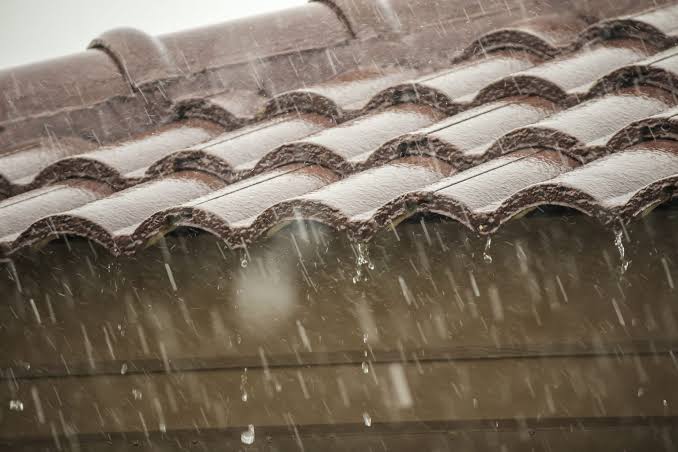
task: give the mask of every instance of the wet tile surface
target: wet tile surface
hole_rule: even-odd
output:
[[[314,85],[278,93],[265,102],[266,94],[235,88],[202,96],[190,94],[177,101],[176,111],[188,118],[100,147],[92,137],[54,136],[15,146],[0,154],[0,190],[14,217],[1,232],[0,245],[5,255],[61,234],[126,236],[125,247],[118,243],[110,249],[132,254],[154,237],[186,223],[205,228],[234,243],[251,241],[284,223],[288,217],[321,218],[340,230],[348,228],[362,237],[371,236],[390,222],[427,209],[440,209],[446,190],[428,191],[429,174],[455,173],[451,190],[475,186],[474,200],[457,198],[455,209],[448,199],[446,213],[457,219],[459,205],[476,213],[462,222],[483,233],[495,229],[507,219],[494,211],[521,211],[520,202],[543,203],[552,198],[554,190],[593,193],[590,208],[582,209],[607,222],[626,221],[637,215],[637,202],[645,208],[670,199],[675,190],[670,163],[666,166],[650,152],[620,153],[630,146],[657,147],[672,156],[675,125],[674,114],[678,61],[671,22],[676,6],[660,7],[621,18],[606,18],[589,26],[573,16],[539,16],[525,18],[477,37],[447,68],[422,75],[427,70],[398,67],[349,69]],[[215,180],[204,188],[238,183],[227,197],[229,208],[205,217],[163,216],[158,212],[184,211],[184,202],[203,195],[203,189],[149,200],[178,180],[199,180],[202,172]],[[66,187],[53,192],[45,187],[88,178],[117,191],[115,207],[135,214],[129,220],[107,205],[114,201],[84,197],[59,197]],[[162,44],[142,35],[106,35],[113,52],[121,42],[171,53],[189,37],[216,32],[216,28],[174,35]],[[585,164],[576,174],[598,171],[606,163],[625,165],[617,180],[589,178],[590,184],[578,191],[568,185],[569,175],[558,176],[577,165]],[[333,174],[301,191],[284,181],[309,170],[304,165],[321,166]],[[529,163],[548,156],[565,165],[558,171],[533,171]],[[150,61],[130,75],[138,89],[155,76]],[[246,210],[251,220],[236,234],[230,224]],[[250,213],[262,188],[270,186],[276,196],[265,196]],[[280,178],[277,170],[298,163],[302,168]],[[327,12],[316,4],[308,14],[323,15]],[[327,57],[336,67],[338,55],[328,52]],[[194,175],[171,179],[184,170]],[[395,160],[410,156],[420,158],[399,163]],[[619,152],[619,158],[595,160]],[[637,164],[622,164],[625,158],[638,160]],[[507,183],[484,183],[484,178]],[[99,214],[80,216],[80,210]]]

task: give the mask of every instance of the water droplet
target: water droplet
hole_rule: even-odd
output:
[[[162,433],[166,433],[166,425],[164,423],[160,423],[159,425],[159,429]]]
[[[480,297],[479,287],[478,286],[474,275],[472,271],[469,271],[469,278],[472,288],[475,297]]]
[[[366,344],[367,344],[369,337],[367,333],[364,333],[363,336],[363,343]]]
[[[143,397],[143,395],[140,390],[139,390],[135,388],[132,390],[132,394],[135,400],[141,400]]]
[[[125,375],[126,374],[128,370],[128,366],[127,363],[123,363],[120,371],[121,375]]]
[[[674,289],[674,282],[669,268],[667,258],[663,257],[662,256],[661,261],[666,276],[669,288],[672,290]]]
[[[617,229],[615,233],[615,240],[614,242],[619,254],[620,258],[620,275],[624,275],[629,266],[630,262],[625,256],[625,251],[623,243],[623,233],[621,229]]]
[[[412,294],[407,285],[406,282],[402,276],[398,276],[398,280],[399,284],[407,305],[409,305],[413,304],[414,299]]]
[[[408,408],[413,405],[413,401],[407,378],[402,364],[398,363],[393,363],[389,365],[389,370],[392,384],[394,389],[395,399],[398,403],[399,407],[404,408]]]
[[[375,268],[373,262],[370,260],[368,244],[364,243],[357,243],[355,248],[356,258],[356,272],[352,279],[353,283],[356,284],[361,281],[365,281],[367,278],[367,273],[364,269],[365,266],[368,270],[372,270]]]
[[[254,443],[255,439],[255,431],[254,426],[250,423],[247,430],[242,432],[241,435],[241,441],[243,444],[250,445]]]
[[[164,264],[169,281],[173,291],[177,292],[177,285],[171,268],[169,264],[167,263]]]
[[[614,297],[611,300],[612,305],[617,316],[619,323],[622,327],[626,327],[626,323],[619,305]]]
[[[369,364],[367,362],[363,361],[361,367],[362,367],[362,371],[364,374],[368,374],[369,372]]]
[[[305,329],[304,327],[298,319],[296,323],[299,335],[303,344],[307,351],[311,352],[312,350],[311,344]]]
[[[499,292],[496,286],[493,285],[488,288],[488,292],[490,300],[490,305],[492,310],[493,316],[496,321],[500,322],[504,320],[504,316],[503,305]]]
[[[245,368],[243,373],[241,376],[241,382],[240,386],[241,394],[241,399],[243,402],[247,402],[248,398],[248,394],[246,389],[247,381],[247,368]]]
[[[363,413],[363,418],[365,426],[370,427],[372,423],[372,421],[370,415],[366,412]]]
[[[18,400],[10,400],[9,405],[9,409],[12,411],[18,411],[20,412],[24,410],[24,406],[22,401]]]
[[[483,258],[485,262],[485,263],[489,264],[493,262],[493,258],[492,257],[489,253],[491,245],[491,240],[492,240],[490,236],[488,236],[487,239],[484,250],[483,254]]]

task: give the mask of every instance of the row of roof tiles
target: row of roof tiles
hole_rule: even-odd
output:
[[[359,71],[314,87],[282,94],[270,100],[263,109],[265,116],[256,118],[255,130],[259,141],[266,134],[279,135],[279,139],[259,146],[259,152],[250,153],[250,166],[277,145],[300,138],[348,118],[367,114],[389,105],[407,102],[428,105],[448,115],[515,95],[534,95],[567,106],[640,81],[644,84],[664,87],[674,87],[678,71],[678,51],[672,48],[657,54],[657,50],[670,41],[669,35],[661,34],[660,45],[645,40],[609,39],[586,48],[568,52],[555,59],[536,65],[534,54],[529,52],[487,51],[482,57],[459,63],[450,69],[407,83],[396,83],[404,78],[412,75],[411,71],[388,73]],[[124,143],[116,147],[78,156],[81,160],[62,160],[51,168],[44,168],[45,164],[92,149],[94,144],[79,137],[56,137],[12,150],[0,156],[0,195],[4,191],[6,195],[38,186],[60,173],[72,175],[71,167],[90,168],[92,177],[104,173],[122,176],[153,164],[167,153],[202,142],[209,134],[217,134],[219,130],[206,124],[201,127],[170,127],[166,137],[152,137],[141,147]],[[521,46],[525,41],[520,33],[541,37],[543,42],[553,41],[537,30],[553,31],[554,18],[547,17],[524,22],[512,28],[518,35],[492,32],[508,40],[501,45],[498,37],[492,39],[496,47],[502,49]],[[201,107],[183,113],[200,118],[214,117],[220,106],[204,98]],[[678,7],[663,8],[663,15],[653,11],[634,19],[638,29],[655,17],[678,16]],[[309,112],[318,113],[333,120],[311,116],[285,121],[266,119],[289,112]],[[222,143],[236,140],[252,132],[247,128],[233,137],[227,135],[199,148],[215,150]],[[576,19],[566,20],[558,19],[557,35],[563,38],[563,27],[573,32],[580,23]],[[602,29],[600,25],[594,25],[581,35],[605,35],[589,31]],[[482,37],[468,48],[474,48],[487,38]],[[215,116],[231,116],[230,112],[223,111]],[[410,129],[425,125],[415,121]],[[79,170],[77,174],[85,176],[87,171]],[[132,180],[138,180],[138,174],[132,174]],[[435,119],[437,112],[428,114]],[[606,21],[615,25],[619,21]]]
[[[397,66],[426,72],[447,66],[474,37],[523,19],[539,17],[549,11],[556,15],[603,19],[615,14],[634,12],[670,0],[624,0],[615,2],[578,0],[566,0],[555,3],[542,0],[493,0],[478,2],[427,0],[391,0],[384,2],[369,0],[324,0],[273,13],[156,37],[131,29],[112,30],[94,40],[87,51],[54,60],[0,71],[0,131],[0,148],[22,144],[38,138],[48,139],[50,134],[80,136],[106,145],[153,128],[212,96],[219,96],[212,101],[232,115],[221,118],[230,127],[242,126],[241,118],[254,116],[262,102],[283,92],[315,84],[338,74],[359,68]],[[631,15],[589,30],[582,38],[585,42],[605,34],[632,34],[658,42],[670,35],[675,20],[659,15],[647,15],[641,20]],[[541,54],[551,53],[569,38],[568,23],[563,26],[552,20],[550,26],[513,36],[533,41],[532,47]],[[507,30],[466,50],[472,54],[483,45],[493,48]]]
[[[311,163],[314,159],[309,154],[302,158],[306,163],[284,164],[225,187],[224,179],[201,172],[183,170],[133,187],[113,195],[109,184],[71,180],[15,196],[0,204],[3,213],[0,228],[5,236],[0,241],[8,251],[61,234],[82,235],[104,244],[113,252],[132,252],[158,234],[178,226],[196,226],[217,233],[234,246],[250,241],[280,223],[301,217],[325,221],[340,229],[349,228],[364,239],[385,225],[422,210],[446,214],[483,233],[488,233],[519,211],[541,204],[566,204],[596,216],[606,222],[630,219],[648,207],[670,198],[674,192],[677,142],[656,139],[675,137],[678,113],[676,108],[633,123],[614,134],[608,133],[630,113],[642,117],[653,111],[664,110],[668,105],[657,98],[615,93],[562,112],[573,118],[566,140],[554,138],[554,130],[544,125],[550,123],[566,130],[568,122],[551,117],[522,133],[520,128],[509,134],[527,140],[525,145],[516,144],[515,152],[509,147],[482,165],[461,164],[427,148],[409,147],[383,160],[392,163],[379,164],[337,182],[341,176],[340,166],[331,167],[326,158],[318,158],[324,167]],[[490,198],[497,212],[475,216],[441,203],[431,204],[431,194],[437,202],[448,190],[426,186],[446,176],[439,184],[458,191],[470,186],[471,199],[459,199],[458,204],[472,210],[477,198]],[[580,153],[573,144],[579,139],[602,146],[607,142],[616,142],[615,147],[594,155],[617,153],[581,167],[566,178],[549,180],[593,158],[585,143]],[[600,114],[599,105],[613,101],[627,108],[605,109],[608,128],[589,127]],[[465,137],[475,144],[488,129],[470,127],[476,137],[462,131],[449,135],[453,139]],[[209,205],[225,206],[206,216],[203,211]],[[295,200],[289,199],[315,190],[320,190]],[[515,111],[509,108],[508,118],[518,117]],[[478,147],[470,147],[472,156]]]
[[[70,181],[35,192],[29,214],[49,214],[53,205],[75,209],[57,214],[47,215],[25,228],[21,211],[27,208],[22,199],[1,207],[8,213],[0,221],[2,231],[19,231],[3,237],[0,242],[6,252],[54,238],[63,234],[85,237],[101,244],[114,254],[135,252],[175,227],[196,227],[213,233],[233,247],[245,245],[284,224],[302,218],[323,222],[339,230],[345,230],[358,239],[368,239],[386,225],[393,225],[418,212],[433,212],[450,217],[482,234],[491,233],[511,218],[541,205],[564,205],[580,210],[605,222],[627,221],[675,195],[678,182],[678,142],[658,140],[636,145],[583,166],[557,152],[531,148],[505,155],[465,171],[457,172],[447,164],[432,158],[405,157],[341,180],[329,169],[311,164],[291,164],[223,188],[223,181],[203,173],[182,172],[114,194],[105,186],[88,181]]]
[[[61,160],[37,171],[30,165],[64,144],[57,136],[52,147],[21,149],[1,159],[16,159],[17,165],[0,165],[16,172],[5,186],[5,192],[30,191],[1,202],[0,243],[5,254],[63,233],[89,237],[116,253],[133,252],[163,232],[178,226],[195,226],[214,232],[234,246],[249,242],[276,225],[300,216],[324,221],[365,239],[385,225],[421,210],[446,214],[483,233],[489,233],[515,214],[540,204],[567,204],[606,221],[627,220],[673,194],[677,174],[675,132],[675,80],[678,64],[678,47],[656,53],[674,41],[667,23],[657,19],[650,29],[647,18],[664,18],[678,13],[676,6],[609,23],[615,26],[595,25],[577,36],[597,36],[592,46],[551,45],[556,58],[537,66],[545,51],[525,52],[524,40],[511,41],[518,33],[503,33],[510,39],[500,46],[501,31],[479,39],[469,49],[492,42],[495,48],[475,59],[461,61],[447,71],[408,84],[398,83],[403,74],[342,79],[324,85],[279,96],[268,103],[267,115],[246,128],[221,135],[213,123],[188,119],[132,141]],[[591,182],[624,169],[629,177],[606,184]],[[64,152],[89,149],[87,144],[73,138]],[[206,101],[192,112],[204,117],[215,106]],[[529,29],[552,21],[548,18],[529,22]],[[426,89],[447,102],[430,102]],[[614,155],[580,166],[615,150]],[[640,29],[644,40],[630,40]],[[133,186],[113,195],[112,190]],[[99,182],[76,180],[85,177]]]

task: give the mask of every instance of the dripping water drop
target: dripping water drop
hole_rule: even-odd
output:
[[[484,250],[483,254],[483,258],[485,262],[485,263],[489,264],[493,262],[493,258],[492,257],[489,253],[491,245],[491,240],[492,242],[491,236],[488,236],[487,239]]]
[[[625,253],[625,249],[623,243],[623,233],[621,229],[615,230],[615,240],[614,242],[619,254],[620,258],[620,274],[624,275],[627,270],[629,266],[630,262],[626,257]]]
[[[250,445],[254,443],[255,439],[255,432],[254,425],[250,424],[249,426],[248,424],[248,429],[242,432],[241,435],[241,441],[243,444]]]
[[[10,400],[9,405],[9,409],[12,411],[19,411],[19,412],[23,411],[24,407],[23,402],[20,400]]]

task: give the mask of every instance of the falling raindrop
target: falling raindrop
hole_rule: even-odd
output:
[[[399,407],[404,408],[408,408],[413,405],[413,401],[407,378],[402,364],[398,363],[389,364],[389,369],[391,380]]]
[[[29,301],[31,307],[33,311],[35,317],[38,324],[40,324],[42,323],[40,314],[35,303],[34,299],[31,298]]]
[[[370,415],[366,412],[363,413],[363,418],[365,426],[370,427],[372,423],[372,421]]]
[[[472,271],[469,271],[469,278],[472,288],[475,297],[480,297],[480,292],[474,275]]]
[[[248,401],[248,394],[246,389],[247,381],[247,368],[245,368],[243,373],[241,376],[241,382],[240,386],[241,394],[241,399],[244,403]]]
[[[39,423],[44,424],[45,420],[44,412],[42,406],[42,402],[37,388],[34,385],[31,389],[31,394],[35,407]]]
[[[626,323],[618,303],[617,302],[615,298],[612,298],[611,301],[612,304],[618,319],[619,323],[622,327],[626,327]]]
[[[337,378],[337,383],[340,395],[344,405],[346,407],[350,406],[350,401],[346,387],[341,377]]]
[[[140,400],[143,398],[143,394],[138,389],[134,388],[132,391],[132,394],[135,400]]]
[[[661,261],[666,276],[669,287],[669,288],[673,290],[675,286],[674,287],[674,282],[668,264],[667,260],[664,256],[663,258],[662,256]]]
[[[9,405],[9,409],[12,411],[18,411],[20,412],[24,410],[24,406],[22,401],[18,400],[10,400]]]
[[[492,257],[489,253],[491,245],[491,240],[492,242],[491,236],[488,236],[487,239],[484,250],[483,254],[483,258],[485,262],[485,263],[489,264],[493,262],[493,258]]]
[[[303,344],[307,351],[311,352],[312,350],[311,344],[305,329],[304,327],[298,319],[296,323],[299,335]]]
[[[177,287],[172,270],[169,264],[168,263],[164,263],[164,264],[169,281],[172,288],[175,292],[177,291]]]
[[[255,439],[255,432],[254,425],[250,424],[247,430],[242,432],[241,435],[241,441],[243,444],[250,445],[254,443]]]
[[[126,374],[128,370],[128,366],[127,363],[123,363],[120,371],[121,375],[125,375]]]
[[[362,371],[364,374],[368,374],[369,372],[369,364],[365,361],[363,361],[361,365]]]
[[[504,313],[503,304],[498,290],[496,286],[493,285],[489,287],[488,292],[491,307],[494,319],[499,322],[504,321]]]
[[[406,282],[402,276],[398,276],[398,280],[399,284],[407,305],[411,305],[413,302],[413,296],[406,283]]]

